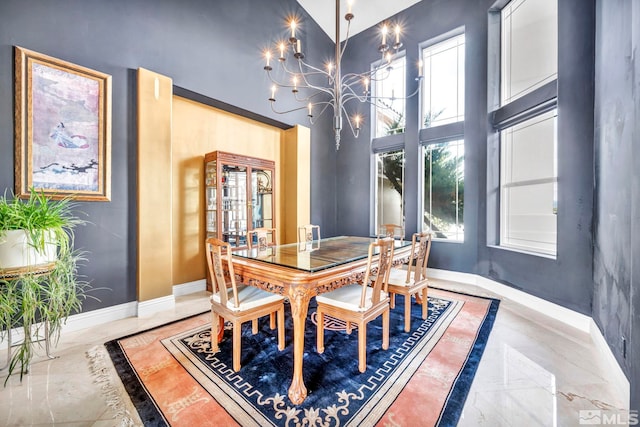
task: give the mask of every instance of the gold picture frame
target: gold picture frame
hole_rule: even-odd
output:
[[[28,197],[31,190],[42,192],[55,199],[71,197],[77,200],[94,201],[110,201],[111,143],[111,75],[100,72],[19,47],[15,45],[15,192],[17,197]]]

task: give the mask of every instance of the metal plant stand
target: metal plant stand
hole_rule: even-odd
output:
[[[0,269],[0,280],[6,281],[13,280],[21,275],[26,273],[39,275],[48,273],[53,269],[54,265],[53,263],[36,266],[30,269],[23,268],[15,269]],[[56,357],[50,353],[50,344],[49,321],[44,321],[44,337],[38,337],[32,342],[45,342],[45,350],[46,356],[50,359],[55,359]],[[12,347],[19,345],[19,343],[15,344],[12,343],[12,331],[10,327],[6,332],[7,334],[7,357],[6,362],[0,369],[0,371],[7,369],[10,364],[12,356]]]

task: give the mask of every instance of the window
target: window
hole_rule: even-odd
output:
[[[538,251],[555,255],[556,249],[557,167],[556,109],[501,131],[501,207],[502,245],[515,248]]]
[[[375,138],[404,132],[405,122],[405,101],[406,65],[404,55],[394,59],[391,57],[382,64],[378,63],[372,67],[380,67],[372,77],[372,82],[373,96],[375,101],[374,106]]]
[[[512,0],[499,11],[501,37],[500,63],[495,72],[499,70],[500,82],[499,106],[491,115],[500,150],[491,149],[491,137],[489,151],[499,153],[499,158],[488,164],[500,171],[494,175],[499,177],[499,196],[496,201],[495,215],[499,218],[499,243],[502,247],[555,256],[557,251],[557,147],[558,143],[556,130],[558,121],[557,106],[557,0]]]
[[[464,140],[457,140],[426,145],[423,149],[424,181],[423,221],[423,229],[432,229],[435,238],[464,241],[464,233],[463,211],[464,207]]]
[[[557,0],[513,0],[501,10],[502,24],[501,80],[501,106],[527,94],[547,83],[557,79]]]
[[[404,226],[404,194],[403,190],[404,176],[404,150],[388,152],[375,154],[376,166],[376,207],[375,230],[378,230],[381,224],[392,223]]]
[[[462,29],[457,29],[423,45],[421,55],[423,67],[422,114],[420,137],[422,148],[422,206],[419,220],[422,230],[430,230],[434,232],[434,238],[452,241],[464,241],[464,235],[464,117],[465,95],[465,35]]]
[[[427,47],[422,50],[422,61],[424,72],[422,114],[422,127],[427,127],[437,126],[464,120],[464,74],[465,52],[465,35],[461,34],[441,42]]]

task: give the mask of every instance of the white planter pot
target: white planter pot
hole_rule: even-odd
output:
[[[46,241],[44,251],[39,251],[30,245],[27,232],[23,230],[8,230],[4,236],[0,237],[0,270],[9,270],[26,268],[30,268],[36,266],[49,264],[55,262],[57,258],[57,246],[55,243],[55,235],[51,232],[46,232],[45,241]]]

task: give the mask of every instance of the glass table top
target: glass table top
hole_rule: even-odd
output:
[[[261,250],[257,248],[234,251],[233,255],[242,258],[256,260],[263,262],[310,272],[315,272],[368,257],[369,243],[376,242],[377,238],[344,236],[316,240],[308,243],[297,243],[266,247]],[[395,249],[411,246],[411,241],[403,240],[395,240]]]

